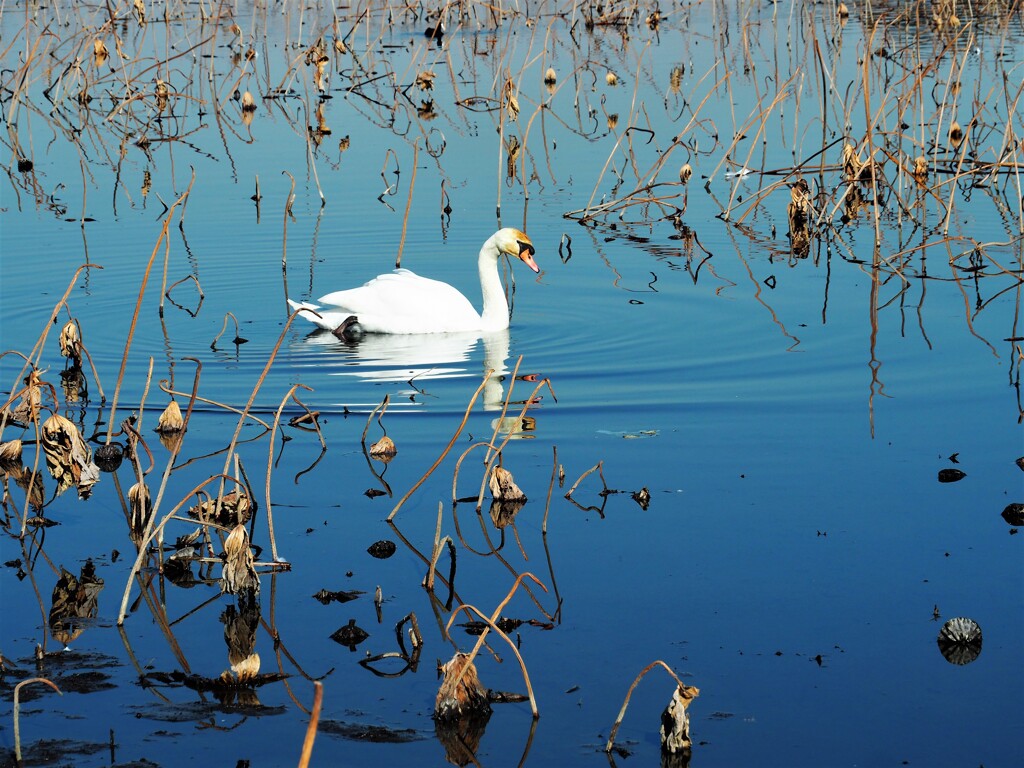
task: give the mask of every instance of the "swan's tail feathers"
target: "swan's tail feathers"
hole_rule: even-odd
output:
[[[333,331],[341,324],[345,321],[346,317],[339,317],[338,311],[328,311],[315,304],[306,302],[298,302],[288,299],[288,303],[293,311],[298,311],[300,317],[313,323],[324,330]]]

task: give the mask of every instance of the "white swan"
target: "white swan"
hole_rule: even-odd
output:
[[[503,253],[519,258],[536,273],[540,271],[533,257],[535,248],[526,234],[514,228],[503,228],[492,235],[479,250],[478,267],[483,299],[483,311],[479,314],[460,292],[448,284],[419,276],[406,269],[399,269],[371,280],[361,287],[330,293],[318,299],[321,305],[288,301],[289,305],[303,317],[324,329],[339,333],[356,325],[363,333],[400,334],[445,333],[471,331],[483,332],[506,329],[509,325],[509,310],[497,268],[498,259]]]

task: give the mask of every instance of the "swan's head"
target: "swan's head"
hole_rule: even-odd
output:
[[[535,249],[528,236],[523,232],[514,228],[505,228],[498,231],[494,237],[495,242],[500,253],[504,253],[519,259],[535,272],[539,273],[539,268],[534,259]]]

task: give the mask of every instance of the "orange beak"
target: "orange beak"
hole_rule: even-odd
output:
[[[533,257],[535,250],[532,244],[527,242],[519,241],[520,251],[517,257],[536,273],[539,273],[540,270]]]

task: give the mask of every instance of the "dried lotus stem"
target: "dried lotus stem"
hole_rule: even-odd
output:
[[[299,768],[307,768],[309,764],[315,739],[322,705],[323,691],[322,683],[318,681],[314,681],[314,701],[300,757]]]
[[[605,748],[605,752],[611,752],[616,734],[624,718],[631,697],[637,686],[650,670],[657,666],[662,667],[677,682],[677,690],[682,691],[681,695],[685,701],[694,698],[700,693],[698,688],[685,685],[671,668],[661,660],[656,660],[644,668],[637,676],[629,688],[618,716],[611,729]],[[689,740],[687,728],[686,740]]]

